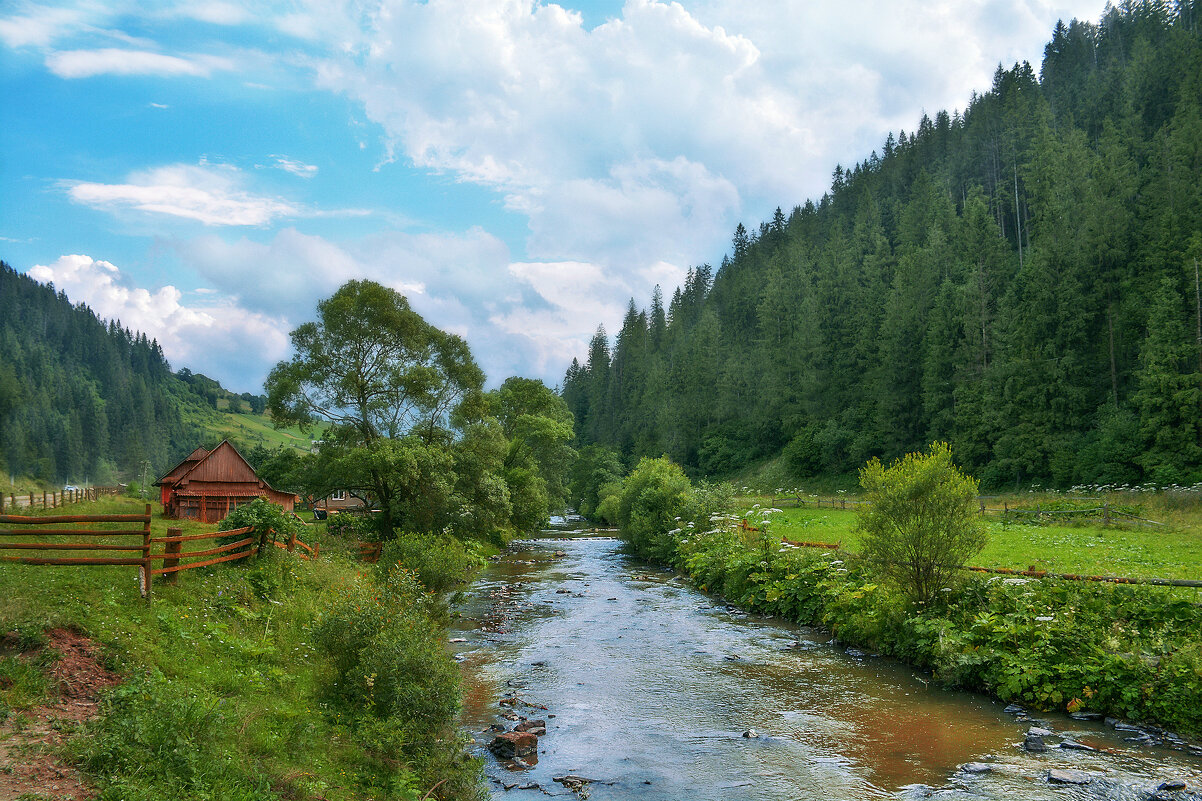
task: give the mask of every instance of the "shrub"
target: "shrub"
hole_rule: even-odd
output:
[[[950,448],[946,443],[933,443],[926,454],[909,454],[886,468],[874,457],[860,472],[860,483],[866,493],[867,504],[861,508],[857,528],[863,535],[863,555],[874,563],[914,601],[927,603],[952,580],[957,570],[986,545],[987,535],[972,506],[978,491],[978,482],[964,474],[954,465]]]
[[[482,566],[484,562],[473,540],[466,544],[449,535],[430,535],[404,534],[385,545],[380,562],[386,572],[399,567],[412,572],[429,591],[440,594],[468,581],[475,570]]]
[[[783,457],[791,475],[796,478],[808,478],[819,474],[824,468],[823,450],[818,438],[820,431],[816,426],[810,425],[802,429],[789,443],[783,451]]]
[[[657,459],[643,458],[623,483],[617,511],[619,525],[637,553],[646,558],[667,563],[674,561],[677,542],[674,531],[681,528],[677,519],[686,511],[691,489],[689,480],[681,468],[664,457]]]
[[[302,525],[292,515],[285,513],[281,507],[261,497],[237,508],[221,521],[218,528],[219,531],[228,531],[251,526],[259,537],[261,551],[269,542],[278,540],[287,541],[294,533],[299,535]],[[236,535],[218,538],[224,544],[238,540]]]
[[[353,514],[345,512],[337,512],[328,516],[327,527],[328,533],[351,539],[365,541],[376,541],[380,539],[378,527],[371,516],[362,514]]]

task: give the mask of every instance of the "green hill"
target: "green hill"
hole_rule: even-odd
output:
[[[230,392],[213,379],[183,369],[173,372],[157,342],[114,321],[102,321],[85,304],[73,304],[64,293],[37,282],[0,261],[0,393],[0,469],[7,485],[79,483],[110,484],[139,475],[147,461],[150,473],[159,474],[200,445],[212,446],[227,437],[244,449],[259,445],[272,450],[282,446],[308,451],[311,441],[297,429],[276,431],[263,413],[264,397]]]

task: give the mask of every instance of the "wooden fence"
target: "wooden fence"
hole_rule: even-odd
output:
[[[0,515],[0,525],[20,527],[0,529],[0,560],[35,565],[106,566],[137,566],[141,595],[151,603],[153,576],[163,575],[168,583],[175,584],[179,572],[249,557],[259,552],[259,537],[252,527],[187,535],[180,529],[168,529],[166,536],[151,537],[151,505],[146,503],[144,514],[27,516],[19,515]],[[290,552],[299,548],[301,559],[316,558],[320,546],[309,546],[293,536],[286,542],[275,543]],[[237,538],[233,542],[193,551],[183,551],[183,544],[231,537]],[[80,551],[90,552],[95,555],[85,556],[62,554]],[[155,545],[164,545],[161,553],[154,553]],[[102,528],[120,523],[121,528]],[[66,542],[56,541],[58,537],[69,538]],[[137,528],[124,527],[128,524],[139,524]],[[25,541],[30,537],[36,537],[39,541]],[[8,555],[7,551],[18,551],[17,555]]]
[[[36,509],[47,510],[61,507],[68,504],[99,500],[102,497],[119,495],[125,489],[119,486],[107,487],[96,486],[69,490],[36,492],[17,494],[0,495],[0,514],[4,514],[6,510],[14,512],[21,509],[31,510]]]
[[[1098,502],[1099,506],[1079,509],[1028,509],[1009,506],[1009,502],[1004,501],[1000,507],[987,505],[986,500],[993,500],[998,496],[981,496],[976,499],[980,516],[999,515],[1003,522],[1047,522],[1065,517],[1086,518],[1096,518],[1105,528],[1118,523],[1134,526],[1164,526],[1161,522],[1150,520],[1116,508],[1101,499],[1086,498],[1078,500]],[[855,509],[870,502],[839,497],[827,498],[797,494],[771,498],[771,507],[784,508],[794,508],[809,506],[820,508]]]

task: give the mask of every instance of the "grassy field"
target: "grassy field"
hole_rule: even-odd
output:
[[[270,419],[263,415],[254,415],[245,411],[235,412],[194,409],[190,410],[191,422],[222,437],[231,439],[248,446],[259,445],[273,449],[280,446],[291,447],[306,453],[310,451],[313,437],[302,432],[299,428],[293,427],[282,429],[274,428]]]
[[[1046,570],[1051,572],[1097,574],[1142,578],[1174,578],[1202,580],[1202,511],[1163,506],[1146,512],[1165,524],[1159,527],[1107,526],[1093,524],[1055,526],[1049,525],[1005,524],[993,515],[988,515],[989,543],[973,563],[985,567]],[[786,508],[771,516],[771,532],[791,540],[842,544],[845,549],[856,552],[859,546],[855,511],[826,507]],[[754,503],[769,504],[771,498],[741,498],[747,509]],[[1016,498],[1013,506],[1024,500],[1029,507],[1030,499]]]
[[[139,596],[136,567],[0,565],[0,633],[19,646],[0,650],[0,676],[16,676],[19,680],[0,681],[0,739],[23,727],[21,719],[55,692],[18,652],[45,639],[43,632],[66,628],[86,634],[101,645],[108,666],[120,674],[124,683],[101,703],[102,716],[68,741],[66,758],[93,776],[105,798],[138,799],[175,798],[417,799],[442,776],[374,751],[363,712],[331,693],[330,659],[317,634],[323,620],[352,593],[380,595],[373,573],[350,555],[351,545],[312,525],[300,539],[321,544],[321,559],[306,562],[272,547],[272,556],[249,563],[235,562],[180,573],[175,587],[156,579],[151,606]],[[60,513],[139,513],[143,502],[120,498],[56,510]],[[215,530],[217,526],[163,519],[156,503],[152,529],[156,537],[175,527],[189,534]],[[459,755],[452,728],[425,735],[432,744],[446,740],[444,766]],[[419,624],[436,645],[444,636],[439,625]],[[213,546],[212,540],[185,543],[185,552]],[[450,663],[439,644],[429,658]],[[467,786],[474,786],[475,776],[468,770]]]

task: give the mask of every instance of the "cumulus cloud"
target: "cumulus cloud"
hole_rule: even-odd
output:
[[[289,347],[286,321],[242,308],[229,300],[198,303],[187,303],[184,293],[174,286],[166,285],[152,291],[132,285],[115,264],[83,255],[65,255],[48,265],[36,265],[27,273],[37,281],[52,282],[74,301],[86,303],[102,318],[120,320],[125,327],[142,332],[158,341],[168,359],[177,367],[185,365],[194,371],[220,378],[228,387],[242,391],[260,391],[262,381],[268,369],[286,356]]]
[[[241,172],[231,167],[176,164],[133,173],[121,184],[78,182],[67,184],[67,195],[76,203],[110,211],[128,209],[194,220],[210,226],[263,226],[277,219],[308,215],[304,209],[281,199],[255,195],[244,188]]]
[[[231,70],[234,63],[228,59],[212,55],[190,56],[177,56],[148,51],[113,48],[53,52],[46,57],[46,67],[60,78],[73,79],[93,77],[99,75],[181,75],[208,77],[214,70]]]

